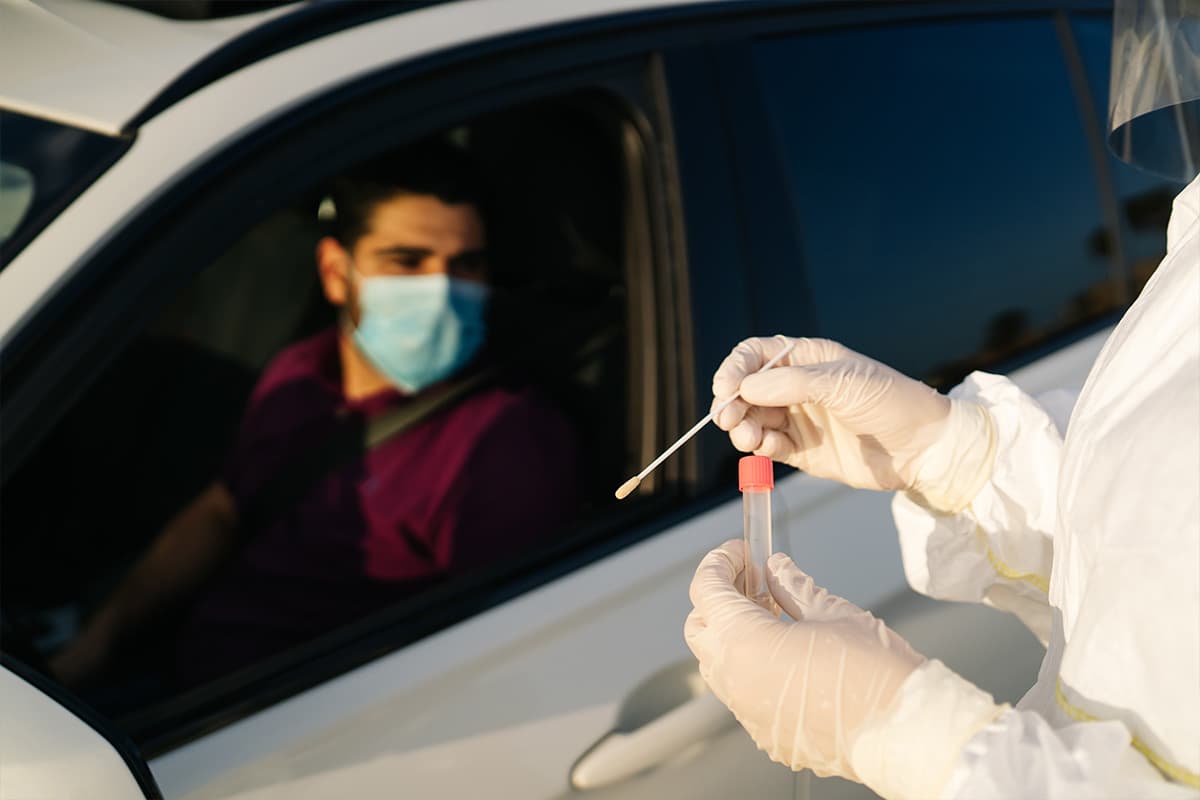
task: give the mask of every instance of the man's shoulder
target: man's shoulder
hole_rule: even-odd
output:
[[[569,418],[549,394],[535,387],[496,386],[474,399],[484,411],[482,424],[475,431],[464,454],[459,477],[469,482],[466,491],[489,495],[501,486],[505,503],[520,503],[529,498],[530,486],[537,485],[540,491],[554,491],[563,502],[575,496],[579,453],[579,436]]]
[[[561,440],[571,426],[565,414],[547,394],[535,386],[499,384],[484,388],[458,406],[455,415],[460,421],[472,420],[476,429],[476,440],[524,441],[531,445],[541,440]]]
[[[445,408],[434,412],[410,431],[411,435],[427,442],[436,441],[438,447],[453,450],[475,450],[485,441],[505,440],[510,442],[522,436],[541,438],[545,432],[557,432],[567,425],[566,418],[553,402],[537,387],[501,381],[482,386]]]
[[[546,408],[554,409],[552,405],[541,391],[533,386],[502,383],[485,386],[473,393],[456,407],[456,411],[460,414],[477,417],[482,416],[489,420],[502,420],[536,412]]]
[[[323,414],[336,402],[340,391],[337,355],[337,329],[330,329],[287,346],[272,359],[260,375],[247,407],[243,425],[250,421],[270,429],[285,429],[299,420],[310,418],[315,410]]]
[[[332,378],[327,374],[337,369],[337,329],[332,327],[309,337],[290,344],[280,351],[268,362],[259,379],[259,389],[263,390],[281,384],[311,378]]]

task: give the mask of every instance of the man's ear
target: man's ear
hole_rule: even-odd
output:
[[[319,240],[316,247],[316,260],[319,275],[325,296],[334,306],[343,306],[348,300],[349,284],[350,256],[338,240],[327,235]]]

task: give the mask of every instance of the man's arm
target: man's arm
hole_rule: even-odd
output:
[[[175,607],[204,583],[223,562],[235,547],[238,516],[233,496],[223,482],[215,481],[171,520],[77,637],[50,659],[49,666],[56,677],[69,687],[84,684],[98,675],[128,637],[143,629],[164,611]]]

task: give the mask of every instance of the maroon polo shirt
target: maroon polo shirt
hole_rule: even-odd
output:
[[[578,494],[575,438],[565,417],[534,391],[487,387],[335,469],[315,483],[302,500],[261,530],[246,531],[248,539],[231,564],[203,591],[181,632],[178,649],[180,678],[189,685],[213,678],[353,620],[446,577],[517,554],[556,534],[575,512]],[[332,329],[287,348],[267,367],[250,400],[222,479],[242,509],[281,467],[327,439],[340,413],[371,415],[409,401],[397,391],[387,390],[355,402],[343,397],[337,331]]]

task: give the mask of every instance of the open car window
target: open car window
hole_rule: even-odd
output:
[[[486,349],[500,376],[466,397],[460,426],[494,413],[504,421],[508,445],[488,450],[495,428],[458,434],[438,416],[458,413],[453,405],[418,423],[423,439],[408,449],[431,464],[458,457],[492,470],[491,484],[527,474],[529,498],[501,505],[527,514],[542,489],[574,472],[570,510],[539,537],[490,544],[487,558],[461,559],[463,566],[414,576],[404,572],[422,559],[441,560],[444,534],[416,523],[433,488],[419,484],[420,461],[398,462],[398,473],[378,475],[380,500],[370,500],[356,477],[335,484],[317,474],[312,493],[357,492],[330,506],[310,499],[276,509],[276,517],[313,521],[265,543],[259,531],[240,531],[236,550],[211,586],[163,613],[83,696],[151,751],[181,723],[224,714],[230,703],[263,703],[286,685],[271,677],[315,661],[344,660],[346,668],[453,621],[441,610],[456,605],[469,615],[512,593],[503,587],[574,553],[581,545],[635,520],[663,496],[653,487],[616,509],[611,490],[638,466],[644,439],[627,418],[633,354],[654,346],[652,340],[631,341],[629,273],[653,259],[624,229],[630,180],[632,138],[617,99],[599,91],[579,91],[468,119],[438,134],[474,159],[499,202],[489,203],[487,246],[492,285]],[[4,486],[3,589],[8,651],[44,671],[57,650],[72,640],[172,520],[220,479],[240,503],[255,492],[255,481],[229,465],[239,457],[297,446],[283,461],[325,446],[324,434],[271,430],[292,411],[291,384],[264,389],[288,361],[321,346],[334,359],[345,320],[324,293],[313,254],[330,229],[320,218],[328,182],[318,181],[260,219],[228,249],[161,305]],[[184,640],[199,614],[254,644],[252,656],[208,671],[198,680],[179,680],[179,667],[200,661]],[[374,515],[408,493],[411,507],[390,532],[410,557],[402,564],[372,557],[373,544],[346,538],[340,546],[317,540],[325,530],[333,541],[356,514]],[[443,496],[458,516],[471,511],[476,542],[511,534],[510,528],[487,532],[486,504],[501,501],[480,485]],[[322,568],[301,579],[297,553]],[[330,595],[355,598],[333,614]],[[280,625],[245,633],[271,615]],[[299,631],[296,620],[316,623]]]

